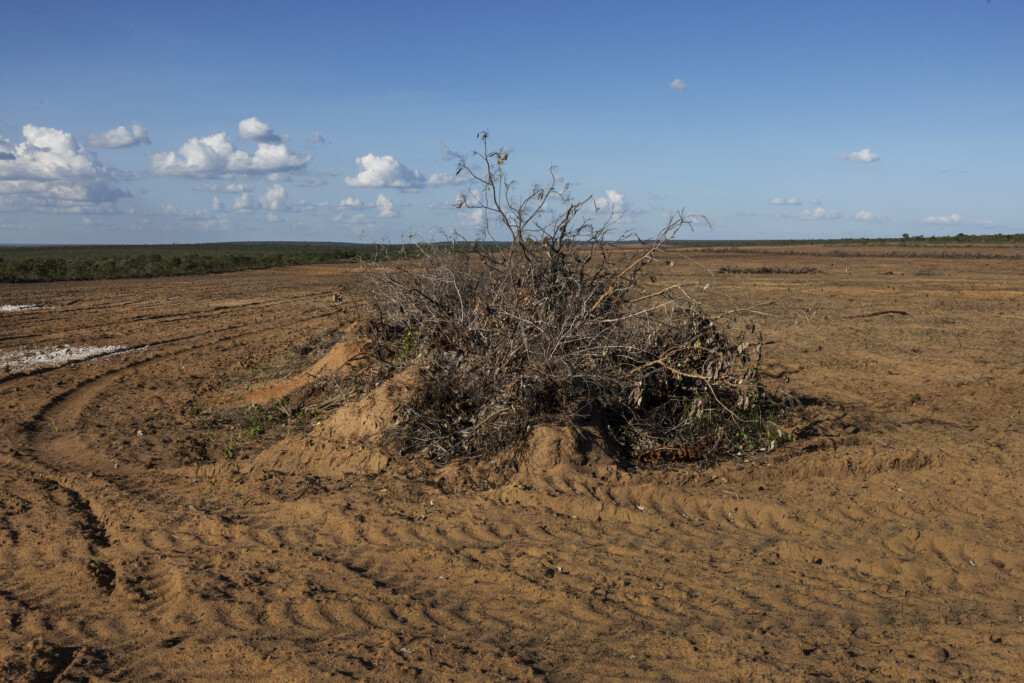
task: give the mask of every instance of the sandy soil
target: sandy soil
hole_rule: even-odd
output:
[[[252,369],[287,368],[294,377],[320,357],[295,353],[305,340],[353,321],[362,283],[357,267],[322,266],[185,278],[0,286],[0,305],[43,308],[0,312],[0,354],[56,347],[124,347],[140,350],[0,376],[0,680],[316,680],[336,677],[381,680],[802,680],[823,677],[845,680],[1014,680],[1024,671],[1024,419],[1024,260],[939,258],[845,257],[821,248],[804,253],[690,253],[715,275],[717,304],[743,306],[778,299],[756,318],[765,329],[767,381],[804,404],[788,423],[797,438],[774,452],[715,465],[636,473],[612,467],[579,467],[563,434],[542,433],[534,461],[506,483],[489,490],[443,493],[427,470],[395,461],[331,472],[329,416],[308,435],[275,433],[249,443],[234,461],[190,462],[198,424],[184,407],[266,387]],[[692,281],[702,272],[681,253],[660,277]],[[820,269],[806,274],[717,274],[722,265],[739,271],[767,266]]]

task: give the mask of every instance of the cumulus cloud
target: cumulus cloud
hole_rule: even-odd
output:
[[[250,187],[247,185],[239,183],[225,184],[214,184],[197,185],[194,189],[198,191],[205,191],[223,193],[241,193],[250,191]]]
[[[235,148],[224,132],[202,138],[194,137],[187,141],[177,153],[173,152],[156,153],[150,156],[151,171],[157,175],[204,178],[219,177],[225,178],[240,175],[268,175],[302,169],[312,157],[300,157],[283,144],[260,142],[253,156]]]
[[[430,186],[453,184],[462,181],[453,175],[437,173],[425,177],[420,171],[409,168],[389,155],[378,156],[371,153],[355,159],[359,171],[355,177],[346,177],[345,182],[348,187],[361,187],[415,189]]]
[[[820,199],[815,198],[810,201],[810,204],[815,205],[821,205],[822,203]]]
[[[343,221],[350,222],[365,221],[365,215],[361,213],[352,213],[366,209],[366,204],[360,200],[352,197],[347,197],[338,203],[337,211],[333,219],[336,223]]]
[[[670,88],[678,90],[684,93],[687,89],[687,84],[680,79],[676,78],[669,84]]]
[[[378,211],[378,216],[382,218],[390,218],[397,217],[398,214],[394,208],[393,202],[383,194],[379,194],[375,201],[375,204]]]
[[[238,134],[241,139],[258,142],[277,144],[283,142],[282,138],[274,133],[272,129],[269,125],[255,117],[250,117],[239,122],[238,127]]]
[[[209,214],[206,210],[198,209],[192,210],[180,207],[176,205],[164,202],[161,206],[160,214],[164,216],[177,218],[187,220],[199,220],[209,218]]]
[[[484,222],[484,211],[482,208],[479,208],[468,211],[459,211],[458,218],[460,225],[467,227],[481,227]]]
[[[123,125],[100,134],[89,135],[87,142],[89,146],[108,149],[129,147],[141,144],[151,144],[146,127],[133,122],[131,129]]]
[[[253,198],[248,192],[244,192],[235,199],[233,205],[234,210],[244,213],[249,213],[255,208],[255,204]]]
[[[798,216],[799,219],[804,220],[832,220],[840,217],[840,213],[833,211],[827,211],[822,207],[818,207],[813,210],[803,210]]]
[[[624,211],[626,202],[623,194],[613,189],[608,189],[603,197],[599,197],[594,199],[595,208],[599,211],[609,208],[614,211],[620,214]]]
[[[220,210],[224,207],[219,197],[214,196],[212,200],[212,207],[215,212]]]
[[[287,209],[287,193],[284,187],[278,183],[269,188],[260,198],[260,205],[265,209],[272,211],[281,211]]]
[[[921,222],[925,224],[956,225],[963,223],[961,214],[954,213],[947,216],[930,216],[922,219]]]
[[[14,210],[37,209],[76,212],[102,210],[111,210],[111,202],[131,194],[111,186],[113,174],[107,169],[70,134],[61,130],[27,124],[22,129],[24,140],[18,145],[0,136],[0,208]]]
[[[862,210],[855,213],[853,217],[855,220],[869,222],[880,222],[884,219],[882,217],[870,211]]]
[[[788,199],[777,197],[771,200],[770,203],[772,205],[801,205],[802,203],[799,199],[795,196]]]
[[[306,147],[311,147],[317,145],[326,144],[326,139],[317,131],[313,131],[310,135],[306,142]]]
[[[842,154],[838,155],[839,159],[857,162],[863,162],[867,163],[879,161],[880,157],[876,154],[872,153],[868,147],[863,149],[849,154]]]

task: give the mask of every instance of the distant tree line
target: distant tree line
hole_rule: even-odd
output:
[[[262,253],[189,253],[167,255],[156,252],[147,254],[95,256],[62,255],[56,256],[0,257],[0,282],[38,282],[169,276],[227,272],[274,267],[309,264],[334,263],[355,260],[368,255],[367,250],[333,249],[270,251]]]

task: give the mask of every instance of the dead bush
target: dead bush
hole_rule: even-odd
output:
[[[419,369],[419,379],[400,402],[397,420],[379,435],[385,448],[395,454],[415,454],[438,462],[494,456],[521,442],[535,424],[597,427],[620,445],[624,460],[641,464],[671,459],[697,459],[765,447],[781,435],[776,423],[777,405],[759,382],[760,339],[753,325],[742,327],[703,312],[698,288],[668,283],[657,285],[652,275],[666,241],[701,217],[677,213],[652,240],[610,241],[617,217],[612,206],[607,220],[597,223],[598,205],[591,198],[575,201],[552,168],[551,181],[523,193],[506,174],[508,152],[489,150],[487,135],[482,133],[482,150],[461,158],[457,171],[478,181],[478,189],[458,198],[457,206],[483,216],[479,239],[467,246],[458,236],[446,245],[420,245],[421,259],[381,263],[374,276],[374,293],[366,322],[371,361],[358,377],[370,388],[412,366]]]

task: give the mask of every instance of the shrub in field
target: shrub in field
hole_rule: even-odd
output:
[[[523,192],[506,174],[508,153],[490,150],[484,132],[481,151],[460,158],[458,173],[471,175],[479,187],[458,198],[457,206],[482,215],[481,234],[471,250],[421,244],[422,259],[384,262],[374,275],[374,296],[367,322],[371,361],[361,376],[370,387],[413,367],[418,378],[399,396],[397,419],[380,434],[383,445],[393,453],[415,454],[438,462],[495,456],[522,442],[534,426],[545,424],[597,428],[618,446],[626,462],[642,463],[671,459],[696,459],[767,446],[781,434],[774,421],[778,406],[760,385],[757,370],[761,346],[753,326],[729,330],[727,321],[704,313],[697,292],[669,282],[655,287],[651,275],[667,240],[699,217],[678,213],[650,241],[610,241],[616,214],[598,224],[598,206],[591,198],[575,201],[552,168],[551,181]]]

